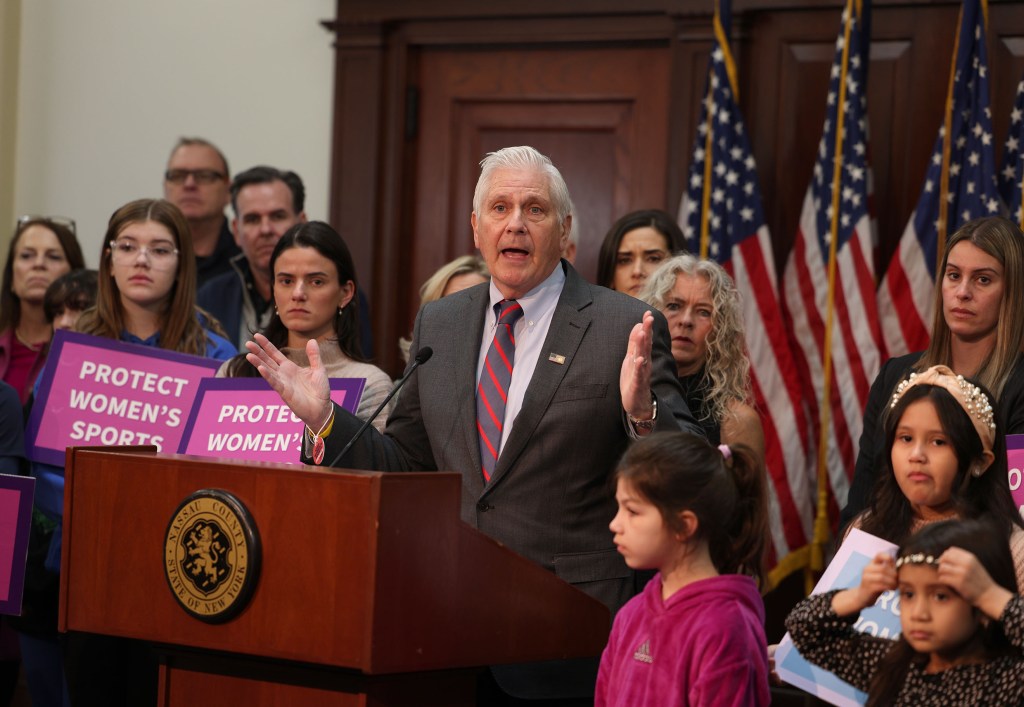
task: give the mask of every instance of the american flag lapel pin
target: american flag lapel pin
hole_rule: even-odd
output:
[[[560,354],[550,353],[548,359],[551,362],[553,362],[559,365],[564,365],[565,361],[565,356]]]

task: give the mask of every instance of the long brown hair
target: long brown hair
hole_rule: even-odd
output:
[[[215,319],[195,306],[196,266],[189,226],[180,210],[170,202],[162,199],[139,199],[126,204],[115,211],[109,221],[100,257],[98,294],[95,307],[83,313],[76,327],[79,331],[118,340],[125,328],[125,317],[121,294],[111,271],[111,251],[109,245],[129,224],[151,222],[162,224],[170,233],[178,250],[178,260],[174,282],[160,317],[159,330],[160,348],[202,356],[206,354],[208,339],[203,324],[216,331],[220,328]]]
[[[959,242],[968,241],[1002,264],[1004,287],[1000,303],[995,345],[974,376],[982,385],[990,390],[998,400],[1019,356],[1024,349],[1024,328],[1019,325],[1024,316],[1024,234],[1014,222],[1001,217],[987,217],[969,221],[948,239],[941,266],[936,274],[932,335],[929,346],[915,365],[916,370],[922,371],[934,365],[952,365],[951,334],[943,312],[942,282],[945,276],[949,253]]]
[[[13,279],[13,262],[18,242],[22,234],[32,226],[42,226],[54,233],[61,246],[71,271],[79,270],[85,267],[82,251],[74,232],[67,225],[45,218],[32,218],[19,223],[10,244],[0,286],[0,333],[19,326],[21,309],[20,300],[12,291]]]

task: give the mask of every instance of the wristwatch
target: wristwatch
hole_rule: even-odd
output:
[[[627,410],[627,417],[630,423],[638,430],[644,430],[648,431],[653,430],[656,425],[657,411],[657,400],[652,395],[652,413],[650,419],[643,420],[635,419]]]

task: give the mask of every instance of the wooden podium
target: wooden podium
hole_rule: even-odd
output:
[[[446,705],[473,704],[478,666],[599,655],[608,637],[609,613],[603,605],[459,520],[460,477],[452,473],[394,473],[337,471],[158,454],[137,448],[74,448],[68,449],[59,629],[143,639],[157,645],[161,653],[160,705]],[[248,509],[260,537],[262,563],[251,599],[236,617],[216,625],[193,617],[178,603],[165,572],[165,542],[171,521],[182,501],[201,489],[220,489],[234,495]]]

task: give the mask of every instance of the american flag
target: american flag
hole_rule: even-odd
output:
[[[811,181],[805,196],[794,246],[786,262],[783,281],[784,306],[791,323],[790,330],[814,429],[812,443],[817,474],[817,519],[813,542],[819,549],[828,539],[829,486],[839,504],[845,503],[862,425],[862,416],[869,388],[879,368],[883,350],[875,299],[874,250],[874,225],[869,212],[871,177],[867,161],[866,76],[869,38],[864,30],[869,4],[848,0],[836,45],[827,97],[826,117]],[[812,569],[820,569],[821,553],[812,553]]]
[[[978,0],[964,0],[961,10],[944,120],[937,138],[921,195],[879,289],[878,298],[886,344],[891,356],[924,349],[928,344],[933,316],[935,275],[947,237],[971,218],[1000,214],[993,143],[984,14]],[[1020,193],[1019,179],[1015,190]]]
[[[1018,84],[1015,102],[1011,115],[1011,124],[1005,146],[1003,165],[999,180],[999,191],[1009,210],[1009,216],[1019,224],[1024,224],[1024,195],[1022,195],[1022,180],[1024,180],[1024,78]]]
[[[765,224],[754,161],[737,102],[736,69],[728,44],[729,1],[723,0],[714,17],[716,44],[711,53],[705,98],[689,172],[688,188],[682,199],[679,219],[692,251],[718,261],[732,275],[740,292],[755,402],[761,418],[766,444],[766,464],[770,479],[771,534],[774,554],[769,582],[774,584],[791,571],[806,565],[806,558],[796,551],[806,546],[812,530],[813,508],[806,459],[806,425],[800,390],[779,306],[776,275],[769,231]]]

